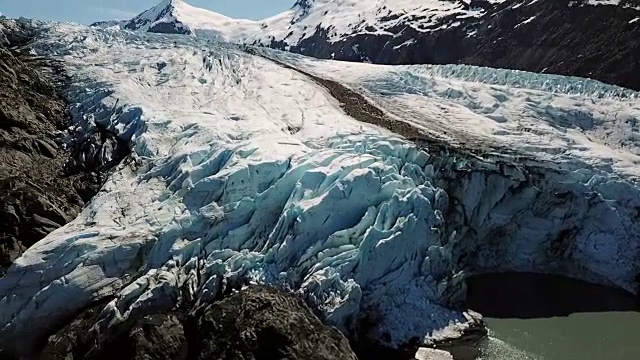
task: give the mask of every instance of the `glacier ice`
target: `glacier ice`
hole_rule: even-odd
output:
[[[167,309],[186,299],[207,301],[226,288],[253,282],[277,284],[302,293],[335,324],[349,330],[364,312],[379,314],[380,333],[390,334],[388,342],[397,345],[414,336],[426,336],[432,328],[468,322],[464,314],[444,309],[450,289],[462,286],[462,277],[455,272],[442,215],[447,205],[446,194],[430,182],[433,172],[426,152],[384,130],[361,124],[345,115],[323,89],[298,74],[229,46],[186,37],[147,35],[66,25],[50,25],[33,47],[38,53],[62,57],[74,80],[67,94],[78,133],[99,124],[130,143],[134,159],[119,166],[98,194],[75,221],[49,235],[19,258],[0,282],[0,319],[2,338],[17,342],[26,348],[53,325],[99,298],[114,296],[114,300],[104,309],[98,328],[106,331],[152,311]],[[433,313],[431,319],[407,315],[414,311]],[[33,330],[34,320],[43,326]]]
[[[343,62],[329,62],[264,48],[256,48],[252,51],[274,60],[295,67],[322,78],[328,78],[360,91],[390,115],[407,122],[427,134],[459,148],[470,148],[486,153],[512,155],[520,160],[533,159],[546,161],[548,166],[564,167],[576,170],[586,167],[620,174],[636,182],[640,174],[640,140],[638,92],[592,80],[545,74],[533,74],[515,70],[493,69],[461,65],[430,65],[388,66]]]
[[[637,212],[640,207],[640,193],[636,178],[638,149],[631,120],[640,117],[635,94],[594,83],[579,84],[580,94],[571,93],[567,78],[457,67],[394,67],[319,61],[265,49],[253,49],[262,56],[250,55],[241,47],[196,37],[137,33],[64,24],[48,24],[33,45],[34,52],[62,59],[74,82],[67,92],[76,132],[85,133],[99,124],[130,145],[133,157],[119,166],[77,219],[49,235],[18,259],[0,283],[0,337],[26,351],[55,324],[98,299],[113,298],[101,315],[96,330],[105,333],[149,313],[170,308],[181,302],[207,302],[226,290],[252,283],[274,284],[300,293],[333,324],[352,332],[366,319],[374,324],[368,335],[395,347],[415,338],[428,344],[446,327],[461,331],[478,320],[479,315],[446,309],[463,296],[465,271],[520,270],[557,272],[635,290],[632,279],[640,270]],[[390,116],[411,123],[417,131],[450,139],[451,152],[429,152],[387,130],[361,123],[346,115],[335,98],[308,77],[267,59],[274,59],[358,90]],[[613,146],[624,134],[625,146]],[[481,149],[481,155],[462,152]]]

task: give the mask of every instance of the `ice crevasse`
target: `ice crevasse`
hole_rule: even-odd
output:
[[[77,219],[47,236],[19,258],[0,282],[0,338],[24,350],[63,320],[98,299],[115,296],[102,313],[97,328],[105,331],[147,314],[169,309],[181,301],[210,301],[226,288],[252,283],[276,284],[298,292],[319,308],[329,322],[349,331],[367,314],[376,314],[376,326],[371,332],[395,347],[414,337],[423,338],[448,325],[465,328],[475,315],[447,310],[443,306],[462,291],[464,284],[451,256],[452,234],[445,226],[442,215],[448,205],[447,193],[432,184],[434,170],[425,151],[385,130],[362,124],[344,114],[326,91],[303,76],[267,60],[244,53],[235,47],[190,37],[141,34],[61,24],[48,25],[32,47],[34,52],[63,59],[73,83],[67,94],[76,132],[83,133],[100,124],[130,143],[134,155],[118,167]]]

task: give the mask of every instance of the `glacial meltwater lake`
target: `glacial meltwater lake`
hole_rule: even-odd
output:
[[[625,360],[640,359],[640,314],[637,301],[634,296],[623,291],[557,276],[522,273],[478,275],[469,280],[469,308],[483,313],[491,334],[480,346],[482,360]]]

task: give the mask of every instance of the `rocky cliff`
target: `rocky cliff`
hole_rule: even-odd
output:
[[[52,231],[74,218],[99,187],[97,173],[77,171],[68,166],[69,154],[60,143],[62,131],[67,127],[66,105],[56,89],[66,81],[64,73],[58,64],[50,60],[33,56],[18,49],[33,36],[33,30],[29,23],[3,19],[0,23],[0,187],[2,195],[0,201],[0,276],[6,270],[13,260],[29,247]]]
[[[122,359],[164,359],[168,360],[201,359],[239,360],[268,359],[355,360],[356,356],[351,349],[346,338],[335,329],[324,325],[320,321],[302,301],[295,296],[273,288],[250,287],[245,290],[229,295],[225,298],[192,311],[178,308],[168,312],[149,314],[108,337],[97,339],[91,329],[100,316],[101,303],[86,310],[50,338],[41,356],[41,360],[70,359],[111,359],[115,357]]]

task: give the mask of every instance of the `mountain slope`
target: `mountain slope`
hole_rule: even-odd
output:
[[[163,33],[186,34],[197,34],[224,41],[236,41],[255,33],[258,27],[256,21],[232,19],[217,13],[194,7],[181,0],[162,0],[159,4],[149,9],[129,20],[112,22],[108,21],[95,23],[92,25],[104,27],[117,25],[124,29]]]
[[[388,64],[435,64],[458,63],[587,77],[635,89],[640,88],[640,0],[607,1],[567,0],[481,0],[463,1],[431,0],[418,2],[405,0],[384,1],[380,0],[357,1],[353,0],[326,1],[322,0],[300,0],[288,11],[262,21],[232,20],[221,15],[191,7],[180,0],[164,2],[123,25],[127,29],[135,30],[212,35],[228,41],[262,45],[320,58]]]

